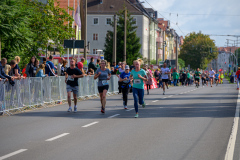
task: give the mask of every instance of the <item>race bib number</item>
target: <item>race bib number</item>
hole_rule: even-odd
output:
[[[71,76],[68,76],[68,81],[74,81],[74,77],[73,79]]]
[[[108,85],[108,81],[107,80],[103,80],[102,83],[102,85]]]
[[[134,84],[141,84],[141,80],[139,79],[134,79]]]

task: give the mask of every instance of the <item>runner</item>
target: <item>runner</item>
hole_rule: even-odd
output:
[[[162,78],[163,86],[163,95],[165,95],[165,84],[167,87],[168,90],[168,78],[169,80],[168,74],[170,73],[170,69],[166,67],[168,66],[167,65],[165,62],[162,69],[161,67]]]
[[[239,86],[240,76],[240,67],[238,67],[238,71],[236,73],[237,86],[237,90],[239,90]]]
[[[223,79],[224,77],[223,70],[220,75],[220,83],[223,84]]]
[[[111,73],[110,70],[106,68],[106,66],[107,62],[104,60],[102,60],[100,64],[100,68],[98,68],[94,77],[94,79],[97,79],[97,77],[99,81],[98,82],[98,89],[100,96],[101,106],[102,104],[101,111],[103,113],[105,113],[106,99],[106,94],[109,88],[109,86],[108,79],[109,81],[111,77]]]
[[[215,73],[215,72],[211,67],[211,71],[209,71],[210,79],[210,83],[211,87],[212,87],[214,75]]]
[[[216,87],[218,85],[219,79],[219,74],[217,72],[215,75],[215,79]]]
[[[128,97],[129,90],[131,86],[130,83],[130,79],[129,79],[131,72],[129,72],[130,70],[130,68],[127,64],[125,67],[125,72],[122,72],[120,75],[120,82],[122,82],[122,87],[121,85],[122,89],[123,99],[123,103],[124,109],[127,109],[127,105]]]
[[[84,77],[84,76],[81,71],[77,68],[76,69],[76,64],[75,60],[72,59],[70,62],[70,66],[71,67],[67,68],[65,76],[65,81],[67,84],[67,89],[68,101],[69,107],[68,112],[72,112],[71,101],[71,92],[73,92],[74,104],[74,113],[78,112],[77,111],[77,97],[79,88],[78,87],[78,78],[80,78]]]
[[[206,74],[204,70],[201,75],[202,83],[202,85],[203,87],[205,83],[206,85]]]
[[[200,85],[200,83],[201,71],[200,73],[199,68],[197,68],[197,71],[195,73],[195,82],[197,89]]]
[[[142,69],[140,69],[140,63],[139,61],[135,61],[135,69],[132,70],[130,77],[131,80],[133,80],[133,91],[134,103],[135,111],[136,113],[135,118],[138,118],[138,102],[139,100],[139,104],[142,105],[143,109],[145,107],[144,96],[144,82],[142,81],[147,81],[147,77],[146,72]]]
[[[206,84],[208,87],[209,77],[209,73],[206,71],[205,75],[206,73]]]

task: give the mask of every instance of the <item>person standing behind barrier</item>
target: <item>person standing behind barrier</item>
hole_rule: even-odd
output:
[[[94,79],[96,80],[98,77],[98,89],[100,96],[101,106],[102,104],[101,111],[103,113],[105,113],[106,99],[106,94],[109,88],[109,85],[108,80],[110,80],[111,76],[110,70],[106,68],[106,66],[107,62],[104,60],[102,60],[100,64],[100,68],[98,68],[95,74]]]
[[[57,74],[58,76],[62,76],[62,68],[63,62],[66,60],[62,57],[61,56],[60,62],[57,67]]]
[[[165,62],[163,68],[161,68],[162,75],[163,87],[163,95],[165,95],[165,85],[167,88],[168,90],[168,79],[169,77],[168,76],[170,72],[170,70],[171,69],[167,68],[167,64]]]
[[[36,71],[37,70],[36,65],[36,57],[34,56],[32,56],[29,63],[28,64],[26,68],[26,71],[27,77],[35,77]]]
[[[90,69],[90,68],[94,70],[94,72],[98,69],[95,65],[94,63],[94,59],[95,58],[91,57],[91,61],[88,66],[88,69]]]
[[[121,85],[122,89],[123,99],[123,103],[124,109],[127,109],[127,105],[128,97],[129,90],[131,86],[130,84],[130,80],[129,78],[131,73],[129,72],[130,70],[130,68],[127,64],[125,67],[125,72],[122,72],[120,75],[120,82],[122,82],[122,87]]]
[[[145,69],[147,70],[145,70],[147,75],[147,79],[146,83],[147,89],[147,95],[149,95],[149,91],[151,88],[152,83],[153,85],[152,77],[153,79],[152,73],[149,66],[148,70],[146,65]]]
[[[135,118],[137,118],[139,117],[138,110],[138,102],[139,100],[139,104],[142,105],[143,109],[145,107],[144,96],[144,82],[142,81],[147,81],[147,77],[146,72],[142,69],[140,67],[140,63],[139,61],[135,61],[135,69],[132,70],[130,75],[130,79],[133,80],[133,91],[134,103],[135,111],[136,113]]]
[[[59,75],[64,76],[65,76],[67,70],[67,66],[66,66],[68,62],[66,61],[68,60],[63,60],[63,63],[61,67],[61,74]]]
[[[100,64],[101,60],[99,59],[97,59],[96,66],[98,68],[100,68]]]
[[[49,75],[47,76],[58,76],[56,75],[55,75],[55,71],[54,73],[49,64],[49,62],[48,64],[46,60],[47,60],[44,56],[43,61],[44,66],[45,64],[45,74]]]
[[[51,54],[49,57],[49,61],[46,62],[46,66],[48,67],[45,67],[45,71],[47,75],[48,73],[48,76],[55,76],[55,72],[54,67],[55,69],[53,62],[52,63],[53,58]]]
[[[11,70],[11,66],[7,64],[7,59],[6,58],[2,58],[1,63],[3,68],[3,72],[4,71],[7,76],[10,70]]]
[[[45,65],[43,64],[41,64],[37,70],[36,73],[36,77],[45,77],[49,75],[45,75]]]
[[[75,67],[76,63],[74,59],[71,59],[70,63],[70,67],[68,68],[67,68],[65,77],[65,81],[67,85],[66,90],[67,88],[67,95],[68,103],[69,107],[68,112],[72,112],[71,101],[71,92],[73,92],[74,104],[74,113],[78,112],[77,111],[77,97],[79,89],[78,84],[78,78],[80,78],[84,77],[83,73],[77,68]]]

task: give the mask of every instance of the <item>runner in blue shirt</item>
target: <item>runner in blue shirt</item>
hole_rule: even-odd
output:
[[[215,77],[216,87],[218,84],[219,78],[219,74],[217,73],[216,72]]]
[[[121,84],[123,99],[123,103],[124,109],[127,109],[127,105],[128,97],[129,90],[131,86],[130,84],[130,80],[129,78],[131,73],[129,72],[130,70],[130,68],[127,64],[125,67],[125,72],[123,72],[120,74],[120,78],[119,82],[123,82],[121,83],[122,85]]]

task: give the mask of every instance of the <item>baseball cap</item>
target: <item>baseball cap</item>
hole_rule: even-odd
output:
[[[130,69],[128,64],[127,66],[126,64],[125,69],[125,70],[128,69]]]

